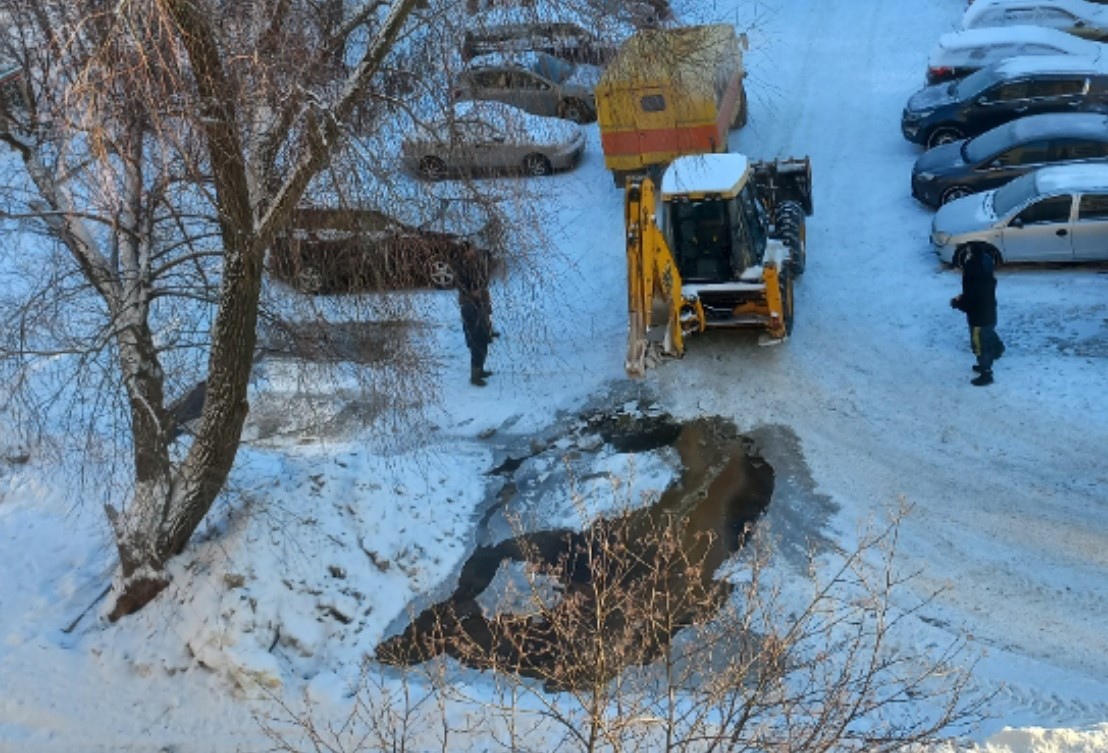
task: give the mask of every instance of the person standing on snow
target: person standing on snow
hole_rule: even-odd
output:
[[[962,293],[950,300],[951,307],[964,312],[969,326],[971,349],[978,359],[973,368],[979,374],[970,382],[975,386],[986,386],[994,382],[992,370],[993,362],[1003,354],[1005,347],[996,332],[997,310],[995,290],[994,261],[991,251],[981,243],[970,243],[962,256]]]
[[[489,281],[488,262],[470,245],[463,253],[456,270],[456,284],[465,340],[471,355],[470,383],[476,386],[486,386],[486,380],[493,372],[484,369],[489,344],[495,335],[491,321],[491,300],[488,288]]]

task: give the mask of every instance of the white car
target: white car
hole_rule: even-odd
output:
[[[965,11],[962,22],[962,29],[1023,25],[1032,25],[1050,28],[1099,41],[1108,38],[1108,7],[1085,0],[979,0]]]
[[[928,85],[963,77],[985,66],[1009,57],[1033,55],[1056,55],[1061,54],[1082,55],[1093,59],[1108,58],[1103,52],[1108,45],[1075,36],[1058,30],[1036,26],[1021,25],[970,29],[943,34],[929,57],[926,78]]]
[[[1014,262],[1079,262],[1108,260],[1108,165],[1079,164],[1039,168],[995,189],[957,199],[942,206],[932,220],[931,239],[933,248],[944,262],[958,265],[963,248],[970,242],[981,242],[990,247],[997,263]]]

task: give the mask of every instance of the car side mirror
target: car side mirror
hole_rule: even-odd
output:
[[[978,97],[976,101],[977,105],[987,105],[991,102],[985,95],[981,95],[983,96]]]
[[[1023,228],[1025,223],[1021,218],[1017,217],[1010,222],[1010,226],[1014,228],[1019,229]]]

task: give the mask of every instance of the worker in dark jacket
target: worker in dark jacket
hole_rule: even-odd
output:
[[[962,293],[951,300],[951,306],[965,313],[970,332],[971,349],[978,359],[973,369],[979,374],[970,382],[976,386],[984,386],[993,383],[992,365],[994,361],[1000,358],[1005,348],[995,330],[997,321],[996,284],[994,273],[994,259],[990,250],[982,244],[973,243],[968,245],[962,257]]]
[[[488,260],[471,246],[463,252],[456,269],[456,283],[465,340],[471,355],[471,366],[470,383],[476,386],[486,386],[486,379],[493,374],[484,368],[489,344],[494,335],[491,320],[491,300],[488,289],[489,279]]]

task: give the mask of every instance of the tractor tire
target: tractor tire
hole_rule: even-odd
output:
[[[791,336],[794,325],[794,306],[795,302],[794,293],[794,278],[789,266],[786,266],[780,270],[779,279],[779,284],[782,301],[782,315],[785,327],[786,336]]]
[[[802,276],[806,268],[806,226],[804,209],[798,201],[792,200],[782,201],[776,208],[774,218],[775,236],[785,244],[790,250],[790,255],[788,267],[793,276]]]

